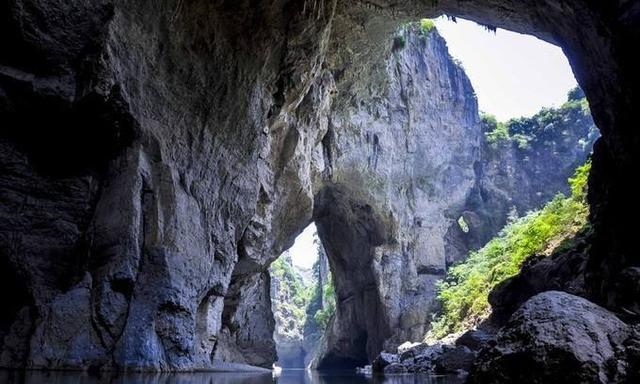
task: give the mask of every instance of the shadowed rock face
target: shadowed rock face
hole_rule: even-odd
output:
[[[2,226],[0,250],[10,269],[24,281],[32,311],[17,311],[20,321],[3,329],[2,365],[41,368],[86,368],[93,365],[139,369],[187,369],[210,366],[213,352],[234,349],[223,344],[262,334],[262,328],[250,326],[239,336],[232,320],[221,329],[222,318],[234,319],[247,310],[233,310],[236,295],[232,282],[246,281],[257,289],[267,287],[266,296],[255,293],[248,297],[268,297],[268,287],[246,271],[262,272],[273,248],[280,248],[311,215],[311,197],[309,181],[311,150],[299,149],[296,155],[298,125],[291,119],[317,76],[332,7],[304,10],[278,2],[259,9],[224,3],[141,2],[132,7],[121,3],[86,6],[79,2],[61,4],[47,1],[5,5],[2,39],[20,48],[10,56],[2,55],[0,103],[3,118],[2,145]],[[282,225],[279,204],[302,208],[295,221]],[[314,129],[308,139],[308,149],[320,141],[323,130],[314,130],[316,118],[306,113]],[[276,181],[286,179],[291,198],[281,194],[274,205]],[[251,361],[270,366],[273,353]],[[70,322],[65,316],[71,313],[82,313],[84,317]],[[26,66],[36,56],[43,67]],[[279,235],[271,231],[271,222],[283,230]],[[254,37],[245,35],[250,25]],[[307,184],[294,182],[304,176]],[[79,120],[85,114],[95,120]]]
[[[628,353],[625,349],[633,338],[631,328],[610,312],[582,298],[558,291],[547,291],[531,298],[511,317],[507,325],[497,336],[497,345],[482,352],[477,365],[471,377],[470,383],[544,383],[553,381],[560,377],[568,383],[603,383],[622,382],[620,375],[624,375],[627,366],[624,360]],[[629,374],[635,375],[632,369]]]
[[[352,248],[373,260],[347,260],[360,267],[353,286],[345,280],[337,285],[339,300],[337,319],[361,319],[355,311],[368,303],[377,312],[365,322],[357,320],[358,334],[342,339],[339,320],[331,337],[346,341],[347,349],[360,345],[353,358],[357,363],[382,346],[421,332],[429,304],[422,299],[447,262],[440,236],[453,218],[442,213],[447,204],[465,200],[465,184],[474,184],[473,164],[461,159],[450,203],[434,206],[427,223],[401,207],[408,202],[437,201],[426,187],[415,197],[418,179],[402,173],[399,159],[437,182],[450,180],[448,170],[427,168],[410,160],[471,154],[475,139],[456,140],[467,125],[442,123],[452,146],[442,156],[427,131],[415,131],[412,101],[427,95],[406,97],[421,59],[403,50],[397,62],[387,61],[392,49],[390,34],[401,21],[445,12],[539,36],[563,47],[586,94],[603,137],[596,146],[590,188],[594,234],[586,268],[586,293],[604,306],[638,312],[634,267],[639,265],[632,228],[619,218],[638,216],[639,204],[627,180],[637,171],[640,141],[636,121],[640,83],[632,48],[639,37],[638,8],[634,2],[616,1],[603,4],[574,0],[559,8],[555,2],[497,0],[428,2],[402,1],[392,4],[327,0],[314,2],[144,1],[135,2],[36,0],[0,3],[0,41],[5,49],[0,55],[0,262],[3,287],[0,298],[9,305],[0,318],[0,365],[5,367],[70,368],[106,367],[151,370],[209,368],[215,359],[234,360],[267,366],[274,360],[267,266],[319,212],[328,209],[327,227],[350,210],[360,227],[348,228],[331,244],[330,228],[319,228],[336,275]],[[448,99],[460,104],[456,124],[476,119],[463,91],[464,79],[441,76],[458,69],[430,64],[447,84],[430,90],[461,90]],[[373,118],[400,117],[406,131],[394,136]],[[372,172],[385,175],[383,187],[362,188]],[[324,196],[333,196],[335,207],[313,207]],[[415,138],[392,147],[394,152],[379,151],[386,142]],[[395,95],[391,102],[361,103],[388,94]],[[438,38],[427,38],[427,49],[438,50]],[[393,72],[390,84],[370,87]],[[362,285],[368,288],[360,295],[349,293]],[[413,299],[404,295],[409,290],[420,292]],[[391,163],[398,169],[381,173]]]

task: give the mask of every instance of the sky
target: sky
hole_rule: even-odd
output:
[[[314,239],[317,238],[317,232],[315,224],[312,223],[297,237],[293,246],[288,250],[292,258],[292,263],[297,266],[306,269],[310,269],[317,258],[316,249],[314,243]]]
[[[443,16],[435,20],[437,29],[447,42],[450,54],[461,62],[476,92],[480,110],[495,115],[499,121],[505,121],[511,118],[533,115],[543,107],[558,106],[566,101],[567,92],[577,84],[567,59],[560,48],[533,37],[500,29],[495,33],[488,31],[477,23],[457,18],[457,24]]]
[[[456,24],[443,16],[435,20],[439,32],[447,42],[450,54],[461,62],[476,92],[480,110],[494,115],[501,121],[523,116],[531,116],[544,107],[558,106],[566,101],[567,92],[577,84],[567,60],[560,48],[533,37],[499,29],[494,33],[475,23],[458,18]],[[317,258],[313,241],[317,237],[315,224],[311,224],[297,238],[290,252],[294,265],[310,269]]]

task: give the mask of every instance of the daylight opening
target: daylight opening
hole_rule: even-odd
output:
[[[586,181],[590,165],[588,159],[599,133],[591,117],[589,106],[572,73],[568,61],[559,48],[529,36],[484,27],[469,21],[442,17],[435,20],[426,19],[399,27],[392,41],[392,55],[386,59],[397,72],[388,73],[387,104],[378,105],[375,99],[363,101],[364,109],[351,118],[364,129],[366,167],[333,178],[338,182],[323,189],[316,198],[316,220],[326,246],[322,247],[313,223],[298,236],[294,245],[271,266],[273,311],[276,319],[275,338],[281,367],[350,368],[372,360],[383,350],[394,353],[420,342],[438,343],[443,338],[484,324],[492,313],[487,297],[493,288],[518,272],[522,263],[533,255],[551,255],[580,233],[587,223]],[[400,134],[406,142],[406,153],[393,148]],[[335,289],[328,271],[328,264],[335,265]],[[338,307],[337,326],[327,328]],[[403,107],[386,110],[397,98]],[[385,363],[377,362],[372,369],[383,370]]]
[[[296,238],[293,246],[281,254],[271,265],[269,271],[271,278],[271,300],[275,323],[274,338],[278,357],[275,365],[285,368],[305,368],[310,362],[321,338],[335,311],[335,294],[327,257],[318,235],[315,224],[311,223]]]
[[[593,121],[585,95],[578,86],[567,59],[560,48],[530,36],[480,25],[470,21],[443,16],[433,21],[423,20],[413,28],[423,39],[431,28],[446,40],[448,51],[456,65],[463,68],[472,85],[478,104],[482,135],[480,139],[480,160],[474,167],[480,181],[468,198],[445,236],[446,246],[447,273],[435,292],[440,306],[424,338],[431,342],[481,325],[492,315],[488,297],[493,288],[518,272],[526,259],[535,255],[550,255],[573,240],[587,225],[589,208],[586,199],[586,182],[590,167],[589,157],[599,132]],[[404,37],[412,28],[408,27],[398,32]]]

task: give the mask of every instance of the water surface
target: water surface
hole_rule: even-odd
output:
[[[96,375],[74,372],[44,372],[32,371],[26,372],[0,371],[0,383],[13,384],[155,384],[295,384],[462,384],[464,380],[454,376],[398,375],[387,377],[368,377],[345,371],[321,372],[298,370],[284,370],[279,378],[274,378],[271,374],[241,373],[208,373],[202,372],[194,373],[152,374],[108,374]]]

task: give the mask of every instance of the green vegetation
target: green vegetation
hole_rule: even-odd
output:
[[[407,31],[411,31],[416,32],[421,39],[425,40],[431,31],[436,28],[435,22],[431,19],[422,19],[417,22],[410,22],[402,24],[393,40],[392,51],[396,51],[401,50],[407,45],[406,36]]]
[[[436,28],[434,21],[430,19],[421,19],[419,22],[420,32],[424,35],[428,35],[429,32],[435,28]]]
[[[569,182],[571,193],[571,197],[574,201],[582,203],[586,205],[586,197],[588,177],[590,173],[591,165],[590,159],[586,163],[577,168],[573,176],[568,180]]]
[[[509,133],[509,129],[507,125],[502,122],[498,122],[495,116],[485,113],[481,113],[481,122],[483,130],[486,139],[489,144],[494,145],[505,142],[508,142],[510,138]]]
[[[583,90],[578,86],[576,86],[576,87],[569,91],[567,97],[569,102],[570,101],[581,100],[585,98],[585,94]]]
[[[518,273],[523,262],[532,255],[549,255],[557,246],[570,239],[581,229],[587,225],[588,207],[586,200],[587,180],[590,168],[590,161],[576,169],[574,176],[570,178],[571,196],[558,195],[541,209],[530,213],[523,217],[515,219],[504,227],[500,234],[479,250],[471,253],[466,261],[451,268],[446,279],[438,285],[438,297],[442,304],[442,312],[432,324],[432,329],[426,338],[430,340],[441,338],[448,334],[462,331],[475,325],[489,314],[488,293],[500,282]]]
[[[330,320],[333,316],[335,312],[336,304],[336,299],[335,290],[332,277],[329,274],[329,279],[326,284],[322,288],[322,295],[323,307],[317,311],[314,315],[315,321],[319,324],[322,329],[326,329],[328,325]]]
[[[595,133],[597,129],[591,119],[588,103],[581,89],[575,88],[569,92],[567,102],[558,108],[544,108],[532,117],[523,117],[509,120],[505,123],[496,121],[495,116],[482,113],[481,122],[486,141],[490,148],[496,148],[501,145],[512,143],[522,150],[527,150],[536,145],[557,144],[553,139],[568,134],[569,130],[582,129],[581,127],[586,127]]]
[[[335,312],[336,304],[336,295],[332,277],[330,272],[324,278],[326,284],[322,285],[323,277],[321,273],[321,265],[322,259],[326,260],[325,250],[317,238],[314,242],[317,248],[318,258],[314,264],[312,270],[313,272],[314,282],[311,288],[311,297],[309,303],[306,308],[305,334],[321,336],[328,325]]]
[[[277,304],[289,308],[294,315],[297,321],[304,323],[306,314],[306,308],[312,297],[313,291],[313,287],[305,287],[301,277],[294,269],[289,260],[284,257],[280,257],[271,264],[270,271],[272,277],[277,277],[281,283],[280,290],[288,290],[284,296],[291,298],[291,302],[281,302]]]

